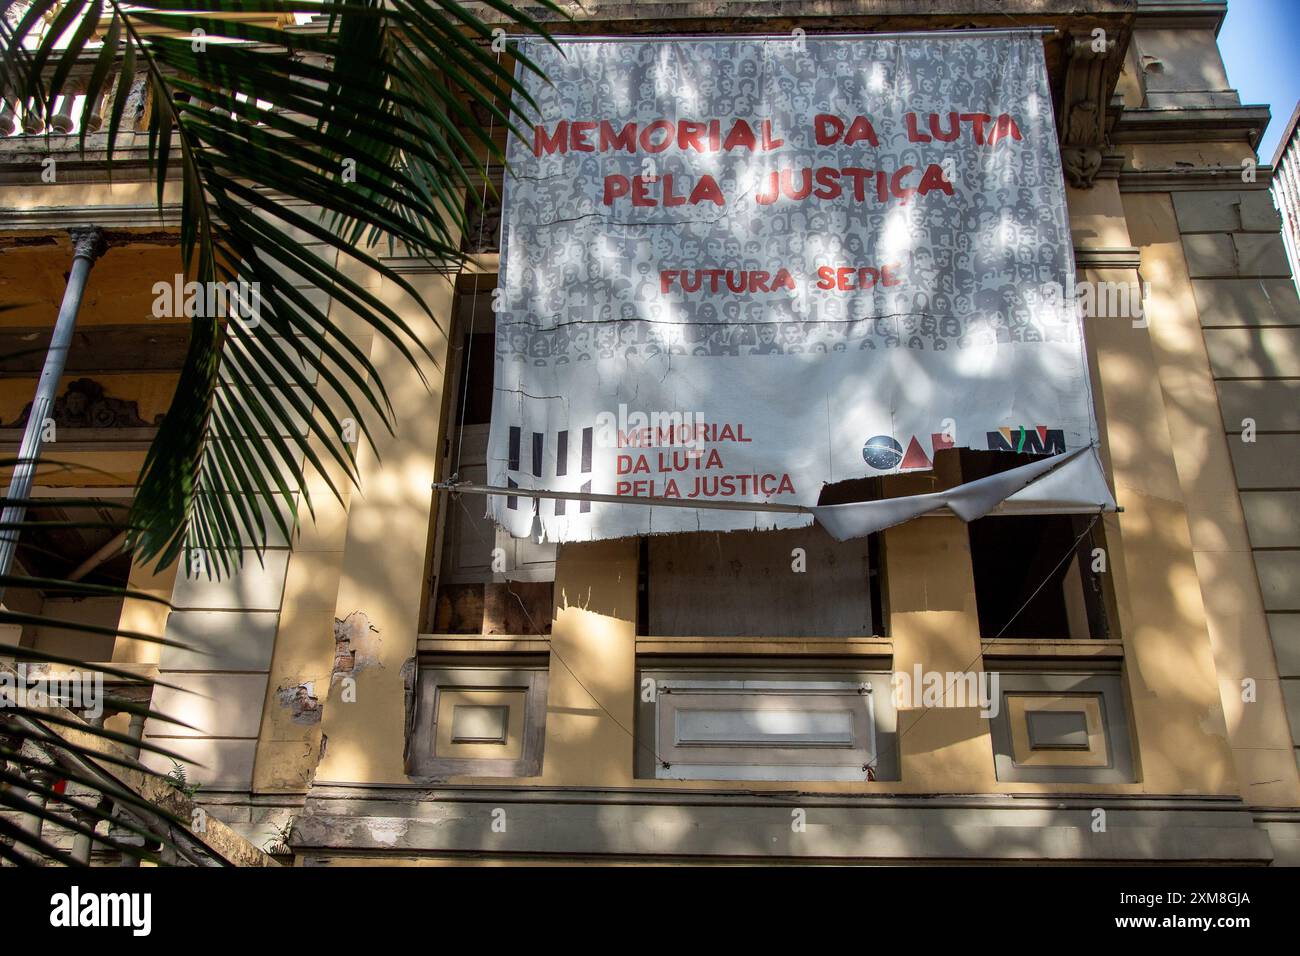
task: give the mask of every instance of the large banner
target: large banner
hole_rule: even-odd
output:
[[[509,140],[488,477],[497,486],[678,499],[815,504],[825,483],[931,468],[936,451],[951,446],[1056,454],[1091,444],[1096,437],[1079,316],[1067,304],[1075,283],[1064,190],[1041,38],[1028,34],[856,38],[572,40],[526,47],[550,80],[518,74],[540,109],[535,126]],[[493,518],[514,535],[565,541],[676,531],[787,527],[808,524],[808,515],[656,507],[501,496],[489,499]]]

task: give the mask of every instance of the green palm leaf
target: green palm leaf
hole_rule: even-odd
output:
[[[373,448],[376,429],[393,429],[397,414],[371,360],[331,319],[338,309],[354,316],[418,369],[431,365],[447,331],[405,278],[385,264],[377,245],[453,266],[463,261],[460,238],[468,223],[467,202],[492,166],[504,165],[497,133],[521,130],[531,105],[514,72],[538,68],[519,52],[503,57],[490,22],[457,0],[331,0],[322,4],[273,0],[36,0],[0,0],[0,94],[46,116],[63,97],[84,92],[77,141],[83,153],[95,128],[110,160],[123,135],[136,134],[145,144],[158,202],[179,186],[181,215],[178,272],[198,283],[235,283],[256,290],[256,315],[190,315],[189,345],[172,403],[148,452],[130,512],[120,520],[136,562],[163,566],[200,556],[207,575],[228,575],[250,551],[260,556],[272,531],[287,538],[311,502],[308,474],[319,473],[336,496],[344,491],[329,475],[357,481],[356,450],[344,426],[349,420]],[[51,712],[11,712],[0,724],[0,805],[50,818],[54,792],[38,792],[46,804],[16,796],[17,770],[41,763],[23,747],[39,745],[65,755],[58,771],[143,814],[137,796],[100,779],[99,764],[144,771],[135,759],[52,741],[64,725],[121,745],[121,736]],[[126,589],[13,573],[0,575],[0,587],[84,596],[127,595]],[[424,313],[414,324],[339,264],[344,258],[359,263],[418,302]],[[0,857],[22,858],[7,842],[66,863],[61,850],[0,819]],[[514,32],[543,33],[538,21],[500,0],[486,0],[493,20]],[[20,661],[85,666],[73,659],[2,644],[0,653]],[[0,608],[0,624],[50,620]],[[28,534],[43,522],[28,517],[0,530]],[[268,523],[256,501],[283,501]],[[101,804],[82,802],[76,809],[106,820]],[[59,825],[84,835],[85,827],[62,816]],[[122,632],[66,622],[87,633]],[[316,16],[308,26],[292,26],[302,13]],[[549,0],[540,0],[550,15],[564,16]],[[157,827],[125,826],[158,837]]]

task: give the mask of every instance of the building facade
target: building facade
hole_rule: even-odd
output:
[[[1274,174],[1272,188],[1275,202],[1282,216],[1283,221],[1282,232],[1293,275],[1300,271],[1300,181],[1297,177],[1297,155],[1300,149],[1297,144],[1300,140],[1300,103],[1298,103],[1290,118],[1280,139],[1273,160]]]
[[[1255,155],[1270,111],[1239,102],[1215,44],[1227,5],[1205,2],[935,0],[924,13],[895,0],[753,3],[615,3],[577,12],[555,31],[597,35],[855,33],[1042,26],[1079,279],[1141,290],[1141,309],[1084,320],[1105,474],[1121,510],[1090,525],[1077,516],[920,518],[840,546],[812,531],[670,535],[558,546],[505,538],[482,515],[482,498],[434,488],[447,480],[484,481],[499,225],[490,214],[464,240],[473,264],[459,270],[393,257],[445,331],[427,327],[436,362],[418,371],[352,315],[333,309],[339,332],[370,354],[399,413],[398,429],[360,452],[362,485],[335,500],[323,474],[308,487],[315,517],[222,581],[120,561],[119,580],[172,603],[84,601],[59,613],[167,637],[191,649],[25,627],[21,643],[133,670],[156,709],[184,718],[194,730],[151,720],[137,731],[189,757],[200,804],[234,831],[300,865],[550,862],[1198,862],[1273,865],[1300,863],[1300,395],[1300,307],[1270,186],[1277,173]],[[56,415],[60,466],[41,469],[37,493],[56,514],[65,498],[126,502],[185,355],[185,319],[155,316],[153,286],[177,272],[178,192],[157,209],[140,132],[108,179],[101,154],[79,158],[61,119],[7,111],[0,143],[0,291],[16,307],[0,315],[7,359],[0,378],[0,428],[13,446],[25,411],[72,253],[68,228],[100,226],[108,246],[92,273]],[[925,474],[887,478],[876,493],[888,497],[938,490],[980,477],[980,462],[953,450]],[[71,573],[105,542],[83,539],[20,551],[19,558],[54,575]],[[420,306],[358,265],[352,274],[419,324]],[[994,688],[999,708],[923,689],[937,673],[942,687]],[[818,574],[794,573],[790,547],[804,547]]]

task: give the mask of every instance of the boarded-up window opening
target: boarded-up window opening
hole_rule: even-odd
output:
[[[878,536],[838,543],[816,525],[793,530],[661,535],[642,538],[638,599],[638,633],[655,636],[858,637],[884,635]]]
[[[469,495],[458,498],[444,495],[445,510],[442,516],[441,546],[427,626],[434,633],[461,634],[550,634],[553,605],[555,545],[514,538],[496,529],[484,513],[483,498]],[[455,373],[456,390],[449,407],[444,473],[449,476],[458,470],[461,481],[487,484],[486,451],[492,400],[495,335],[490,291],[459,297],[458,315],[463,333]],[[470,311],[478,298],[473,335],[468,334]],[[533,452],[530,444],[526,453],[530,461]]]

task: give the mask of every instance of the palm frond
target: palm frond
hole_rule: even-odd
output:
[[[377,430],[393,430],[398,412],[368,355],[338,323],[345,313],[420,370],[434,367],[447,330],[405,276],[386,265],[378,245],[455,267],[463,261],[462,238],[476,186],[504,165],[500,138],[525,126],[532,105],[515,72],[538,69],[524,54],[494,52],[495,28],[542,35],[538,20],[500,0],[472,8],[454,0],[329,0],[319,3],[272,0],[0,0],[0,96],[42,117],[80,95],[76,146],[104,151],[111,165],[120,146],[144,147],[159,206],[178,190],[181,213],[178,271],[186,281],[254,291],[251,303],[190,313],[189,345],[172,402],[148,451],[129,513],[115,522],[138,563],[165,567],[179,560],[214,577],[229,574],[250,551],[260,557],[272,532],[287,538],[311,503],[309,475],[318,474],[336,496],[358,478],[355,438],[374,446]],[[9,709],[0,723],[0,803],[86,836],[87,825],[49,810],[58,794],[28,774],[59,754],[57,772],[103,798],[62,801],[98,823],[125,807],[113,820],[139,836],[166,841],[177,820],[150,816],[150,804],[104,777],[100,764],[128,773],[149,772],[114,744],[166,752],[81,721],[75,714]],[[152,598],[118,587],[0,569],[0,588],[73,596]],[[0,817],[0,857],[29,860],[18,848],[70,863],[64,850]],[[0,607],[0,624],[57,623],[85,634],[174,642]],[[85,668],[83,661],[25,646],[0,644],[0,655],[27,664]],[[395,308],[352,265],[405,293],[421,312]],[[43,522],[29,516],[3,522],[0,534],[29,533]],[[97,841],[139,856],[147,852],[100,835]],[[267,520],[256,501],[284,501]],[[547,16],[565,16],[550,0],[539,0]]]

